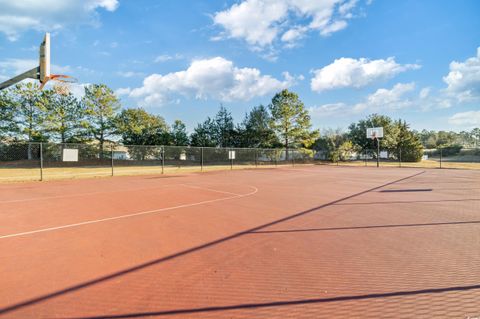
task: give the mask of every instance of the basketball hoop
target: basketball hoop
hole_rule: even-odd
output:
[[[369,138],[373,140],[383,138],[383,127],[375,127],[373,128],[367,128],[366,134],[367,136],[367,138]]]
[[[45,85],[48,81],[52,81],[56,82],[53,85],[53,89],[56,94],[63,95],[68,95],[70,92],[70,86],[72,83],[76,83],[78,82],[76,78],[66,75],[60,75],[52,74],[41,84],[40,89],[41,91]]]
[[[377,144],[377,167],[379,167],[380,149],[380,139],[384,137],[383,127],[375,127],[371,128],[367,128],[366,133],[367,138],[369,138],[373,140],[376,140]]]

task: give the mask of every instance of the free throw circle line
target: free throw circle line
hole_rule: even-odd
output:
[[[0,236],[0,239],[4,239],[23,236],[31,235],[39,233],[47,232],[70,228],[99,223],[116,220],[151,214],[172,210],[202,205],[205,204],[219,202],[238,198],[247,197],[253,195],[258,192],[258,188],[254,186],[246,185],[254,191],[244,194],[238,194],[233,196],[210,200],[202,201],[194,203],[186,204],[158,209],[154,210],[144,211],[135,213],[112,217],[94,220],[91,220],[77,223],[47,228],[39,229],[31,231],[23,232]]]

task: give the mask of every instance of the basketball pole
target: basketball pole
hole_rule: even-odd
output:
[[[376,137],[375,138],[377,142],[377,167],[379,167],[379,163],[380,151],[380,139]]]

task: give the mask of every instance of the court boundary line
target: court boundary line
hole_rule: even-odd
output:
[[[5,235],[0,236],[0,240],[4,239],[30,235],[47,232],[83,226],[86,225],[95,224],[110,221],[140,216],[158,213],[166,211],[197,206],[205,204],[212,203],[234,199],[239,198],[247,197],[253,195],[258,192],[258,188],[250,185],[245,185],[249,187],[254,190],[245,194],[241,194],[229,193],[234,195],[229,197],[225,197],[197,202],[186,204],[179,205],[152,210],[144,211],[111,217],[87,221],[59,226],[52,227],[17,233]],[[209,191],[216,191],[216,190],[198,187],[202,189]]]
[[[20,199],[1,201],[0,199],[0,205],[5,204],[27,202],[45,200],[53,199],[57,199],[77,197],[88,196],[92,195],[105,194],[125,192],[132,192],[150,190],[158,189],[166,187],[181,186],[195,188],[203,189],[216,192],[223,193],[231,195],[241,195],[235,193],[227,192],[211,189],[193,186],[193,185],[182,183],[176,184],[170,184],[160,185],[152,187],[145,187],[133,189],[118,190],[108,191],[101,191],[72,194],[66,195],[48,196],[32,198]]]
[[[3,204],[17,203],[24,202],[28,202],[40,200],[56,199],[76,197],[87,196],[101,194],[106,194],[120,192],[142,191],[147,190],[152,190],[158,188],[173,186],[184,185],[182,184],[164,184],[166,185],[161,185],[154,187],[147,187],[135,189],[131,189],[111,191],[102,191],[90,192],[74,194],[64,195],[48,196],[32,198],[20,199],[10,200],[4,201],[0,201],[0,205]]]

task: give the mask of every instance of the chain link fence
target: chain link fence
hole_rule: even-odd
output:
[[[22,143],[0,144],[0,181],[30,180],[79,177],[84,176],[106,176],[140,174],[174,173],[192,171],[202,171],[218,169],[232,169],[249,167],[291,165],[313,161],[313,152],[305,150],[285,149],[226,148],[179,146],[149,146],[106,144],[102,146],[98,144],[67,144],[22,142]]]
[[[480,148],[464,148],[456,146],[433,149],[425,149],[420,155],[409,150],[361,149],[314,150],[302,149],[222,148],[181,146],[149,146],[106,144],[102,146],[97,144],[76,144],[30,143],[21,143],[0,144],[0,181],[32,180],[87,176],[104,176],[142,174],[176,173],[184,171],[202,171],[218,169],[230,169],[254,167],[274,167],[282,165],[310,164],[364,166],[443,168],[480,169]]]
[[[473,169],[480,169],[480,148],[474,148],[454,146],[448,146],[435,149],[424,149],[420,151],[399,148],[394,150],[388,149],[355,149],[317,150],[314,155],[315,162],[329,165],[368,166],[399,167],[440,168]]]

